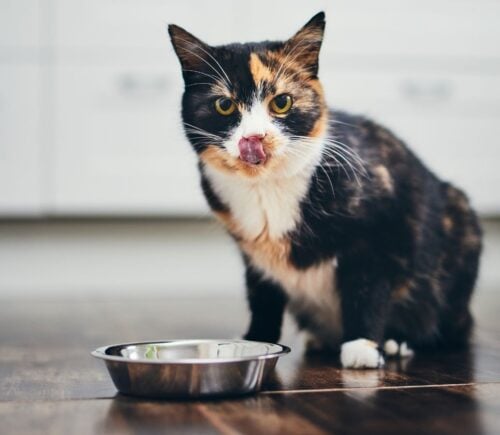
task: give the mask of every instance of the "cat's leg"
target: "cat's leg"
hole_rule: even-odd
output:
[[[251,321],[247,332],[243,338],[250,340],[272,342],[277,342],[280,337],[284,311],[287,300],[285,293],[279,285],[265,278],[261,273],[250,266],[247,266],[246,275],[247,294],[251,315]]]
[[[330,349],[324,341],[320,339],[315,335],[307,331],[306,330],[305,348],[307,354],[324,353],[325,351],[329,351]]]
[[[374,257],[368,258],[364,261],[361,257],[350,259],[345,257],[339,264],[337,273],[339,290],[341,294],[343,333],[343,341],[340,358],[344,368],[374,368],[381,367],[384,363],[381,348],[383,344],[384,330],[389,309],[390,285],[383,275],[385,269]]]

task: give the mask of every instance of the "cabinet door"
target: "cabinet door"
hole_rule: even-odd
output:
[[[42,6],[47,6],[48,0],[2,0],[0,4],[0,50],[5,49],[9,49],[32,48],[40,45],[40,38],[42,37],[40,17],[40,11]]]
[[[408,59],[427,58],[436,63],[451,59],[460,62],[462,57],[467,56],[475,59],[496,57],[499,53],[500,27],[497,20],[500,15],[500,2],[488,0],[467,1],[461,0],[423,0],[416,2],[396,0],[310,0],[306,2],[302,0],[254,0],[245,7],[239,8],[239,21],[245,24],[237,32],[252,40],[273,39],[283,39],[292,34],[314,14],[321,10],[325,10],[327,23],[322,61],[326,61],[326,54],[330,53],[350,59],[357,56],[365,56],[366,60],[387,66],[388,56],[401,56]]]
[[[58,213],[177,214],[199,214],[207,211],[200,187],[195,155],[181,130],[180,98],[183,87],[180,68],[169,41],[166,27],[169,22],[179,24],[211,43],[221,42],[236,28],[235,15],[236,2],[225,0],[214,3],[198,1],[172,2],[161,0],[90,0],[82,3],[76,0],[55,0],[55,46],[58,62],[56,69],[55,164],[53,183],[53,210]],[[207,19],[217,7],[217,24]]]
[[[177,65],[171,70],[164,65],[159,66],[149,65],[138,66],[127,62],[113,65],[87,66],[61,66],[56,69],[56,117],[54,187],[53,207],[56,212],[98,214],[102,213],[139,214],[171,213],[178,214],[203,212],[206,206],[201,195],[194,153],[183,135],[180,118],[180,102],[181,80]]]
[[[124,0],[55,0],[56,26],[56,45],[61,49],[90,48],[100,51],[115,49],[139,49],[143,52],[158,49],[164,52],[168,47],[167,24],[172,23],[180,25],[211,44],[221,43],[238,28],[238,23],[235,19],[235,10],[243,7],[239,3],[229,0],[206,1]]]
[[[39,92],[39,68],[35,66],[26,66],[0,65],[0,213],[9,215],[38,214],[41,210],[41,182],[42,178],[41,165],[43,157],[41,153],[39,129],[39,109],[40,105]]]
[[[400,67],[390,72],[365,69],[361,72],[340,69],[324,70],[326,99],[336,107],[363,114],[384,124],[404,140],[442,178],[450,180],[466,190],[480,211],[487,214],[500,213],[500,197],[496,192],[496,186],[500,185],[500,173],[497,168],[498,152],[500,144],[500,74],[485,75],[465,72],[457,73],[437,71],[413,71]]]

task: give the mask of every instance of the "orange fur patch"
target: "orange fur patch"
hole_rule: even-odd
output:
[[[259,165],[251,165],[244,162],[238,158],[233,157],[226,151],[215,145],[208,145],[205,150],[200,153],[200,158],[204,163],[225,173],[236,174],[249,178],[256,177],[266,172],[272,171],[278,168],[286,156],[282,156],[274,155],[277,145],[272,137],[267,137],[263,142],[264,149],[268,157],[266,161]]]
[[[377,180],[381,187],[388,192],[393,192],[394,188],[393,180],[386,166],[382,165],[378,165],[373,168],[373,171],[377,178]]]
[[[289,258],[291,247],[289,239],[285,237],[276,239],[271,238],[266,224],[260,235],[253,239],[248,239],[233,219],[230,212],[217,212],[216,216],[226,227],[231,234],[236,238],[240,247],[251,259],[253,264],[258,267],[265,270],[271,269],[284,276],[290,273],[294,273],[295,269],[290,265]]]
[[[239,243],[242,249],[251,259],[254,264],[264,270],[273,270],[273,273],[287,275],[285,274],[293,273],[294,268],[290,264],[289,257],[291,246],[289,240],[285,238],[275,239],[270,239],[268,232],[265,230],[256,240],[241,240]]]
[[[327,128],[328,124],[328,118],[327,113],[325,109],[323,109],[320,118],[317,119],[308,135],[311,137],[319,137],[324,134]]]
[[[410,298],[410,293],[411,283],[408,282],[398,287],[394,290],[392,295],[394,299],[399,301],[406,300]]]
[[[250,69],[256,86],[265,81],[275,84],[276,90],[275,95],[266,95],[263,102],[268,105],[270,101],[276,95],[283,93],[291,93],[294,97],[294,106],[299,107],[304,111],[316,109],[318,102],[322,110],[322,116],[326,117],[326,107],[323,88],[317,78],[311,78],[310,74],[304,62],[297,58],[285,48],[279,51],[269,51],[265,54],[270,66],[265,66],[257,53],[250,54]],[[319,103],[314,96],[314,93],[319,97]]]
[[[448,233],[452,230],[454,225],[453,221],[449,216],[445,216],[442,220],[442,225],[444,230]]]
[[[289,53],[285,48],[279,51],[268,51],[266,55],[272,66],[273,73],[278,74],[280,79],[288,85],[292,85],[295,83],[302,83],[306,82],[310,79],[310,75],[302,62],[294,57],[293,53]],[[278,82],[277,84],[279,88],[280,83]],[[278,93],[281,92],[278,88]],[[274,80],[276,77],[273,77]]]
[[[271,238],[266,224],[260,234],[254,238],[248,238],[233,219],[230,212],[219,212],[215,215],[220,219],[235,238],[241,249],[249,258],[253,265],[263,271],[267,276],[280,282],[291,296],[301,299],[302,298],[313,301],[323,307],[332,305],[335,309],[336,300],[333,291],[335,287],[335,271],[332,261],[327,261],[305,270],[300,270],[293,266],[290,261],[291,243],[288,237]],[[335,327],[340,331],[341,325],[341,318],[338,314],[336,319],[330,320],[331,324],[339,323]]]
[[[323,30],[319,28],[311,28],[305,27],[295,34],[285,45],[284,54],[291,58],[290,63],[298,64],[302,70],[305,65],[311,65],[315,64],[317,60],[322,39],[323,39]]]
[[[251,53],[250,58],[250,70],[256,85],[259,85],[262,81],[266,81],[270,82],[274,79],[274,75],[262,62],[259,57],[256,53]]]
[[[464,242],[464,243],[466,247],[470,249],[471,248],[476,249],[480,247],[481,245],[481,239],[477,234],[469,233],[465,235]]]

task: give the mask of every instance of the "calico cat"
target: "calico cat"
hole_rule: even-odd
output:
[[[481,248],[481,232],[478,219],[463,192],[437,177],[389,130],[368,119],[328,108],[318,76],[318,59],[325,26],[325,13],[318,13],[292,37],[284,42],[266,42],[210,46],[176,25],[168,26],[171,40],[182,67],[185,88],[182,100],[182,117],[186,135],[198,156],[202,188],[209,205],[239,246],[246,268],[246,279],[251,320],[245,339],[275,342],[279,339],[284,310],[288,308],[301,328],[309,332],[311,348],[339,349],[343,367],[360,368],[380,367],[384,362],[384,355],[407,355],[412,348],[466,344],[472,324],[469,302],[476,278]]]

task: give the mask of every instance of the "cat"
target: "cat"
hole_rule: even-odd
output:
[[[469,303],[477,275],[482,239],[480,224],[465,194],[457,188],[434,175],[401,140],[388,130],[369,119],[328,108],[318,76],[319,58],[325,27],[325,13],[316,15],[291,38],[283,42],[264,42],[210,46],[177,25],[169,25],[170,38],[181,65],[185,85],[182,101],[182,117],[185,133],[198,157],[201,186],[209,206],[239,246],[246,270],[246,284],[251,317],[245,339],[275,342],[280,338],[284,310],[288,309],[301,329],[308,332],[310,350],[338,350],[343,368],[381,368],[386,357],[410,355],[414,349],[466,345],[473,323]]]

